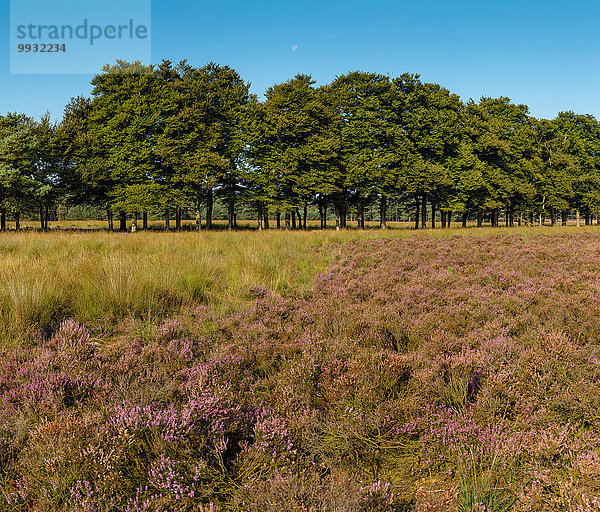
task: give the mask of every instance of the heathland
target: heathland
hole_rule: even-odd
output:
[[[597,227],[574,228],[473,229],[436,231],[378,230],[151,233],[4,233],[0,238],[0,315],[2,338],[0,365],[0,510],[133,511],[447,511],[591,511],[600,508],[600,321],[600,231]]]

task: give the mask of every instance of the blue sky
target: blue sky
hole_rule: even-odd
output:
[[[600,116],[600,64],[600,6],[597,2],[464,0],[345,0],[266,1],[236,0],[185,2],[152,0],[152,59],[155,64],[165,57],[174,61],[185,59],[196,66],[212,61],[233,66],[244,79],[252,83],[252,92],[261,95],[268,86],[289,79],[299,72],[310,74],[321,85],[350,70],[364,70],[396,75],[406,72],[419,73],[425,81],[437,82],[466,99],[484,96],[510,96],[515,102],[529,104],[533,116],[554,117],[561,109]],[[37,117],[48,109],[56,120],[61,117],[64,105],[72,96],[90,93],[90,75],[11,75],[9,61],[9,1],[1,0],[0,16],[0,112],[21,111]],[[124,47],[124,60],[129,57]]]

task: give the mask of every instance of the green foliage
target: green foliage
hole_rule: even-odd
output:
[[[232,67],[210,63],[197,68],[184,61],[174,64],[166,60],[156,67],[122,61],[106,66],[92,81],[92,98],[76,97],[67,104],[62,121],[55,127],[46,114],[38,123],[22,114],[8,114],[0,121],[0,213],[18,218],[24,213],[38,212],[45,228],[49,210],[60,204],[91,204],[106,209],[110,223],[113,212],[120,214],[122,228],[127,213],[136,221],[142,212],[171,218],[174,211],[178,228],[184,212],[195,214],[197,228],[201,227],[203,214],[208,228],[216,216],[215,201],[225,206],[229,229],[235,227],[239,209],[259,219],[259,228],[272,214],[285,215],[285,226],[317,207],[323,228],[333,206],[337,227],[347,227],[347,218],[355,216],[360,228],[365,226],[365,212],[378,203],[380,224],[385,226],[390,203],[427,222],[430,207],[432,223],[441,210],[443,218],[461,213],[464,225],[471,216],[481,225],[486,214],[497,227],[501,210],[508,225],[516,219],[542,222],[549,213],[553,225],[560,215],[564,224],[571,213],[600,216],[600,125],[594,117],[562,111],[554,121],[530,117],[528,106],[513,104],[508,97],[488,98],[462,103],[459,97],[438,84],[423,82],[418,75],[405,73],[395,78],[363,71],[349,72],[318,88],[310,75],[300,75],[269,88],[263,102],[249,92],[249,86]]]

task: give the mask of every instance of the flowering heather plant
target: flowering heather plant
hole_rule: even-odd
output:
[[[526,237],[515,235],[351,242],[337,248],[337,257],[309,292],[281,295],[260,285],[247,290],[253,301],[246,310],[221,314],[206,305],[151,325],[131,320],[118,335],[89,330],[73,320],[64,321],[51,336],[35,335],[18,346],[1,350],[0,365],[0,509],[89,511],[130,510],[356,511],[432,510],[507,511],[597,511],[600,501],[600,321],[600,252],[595,234],[558,234]]]

